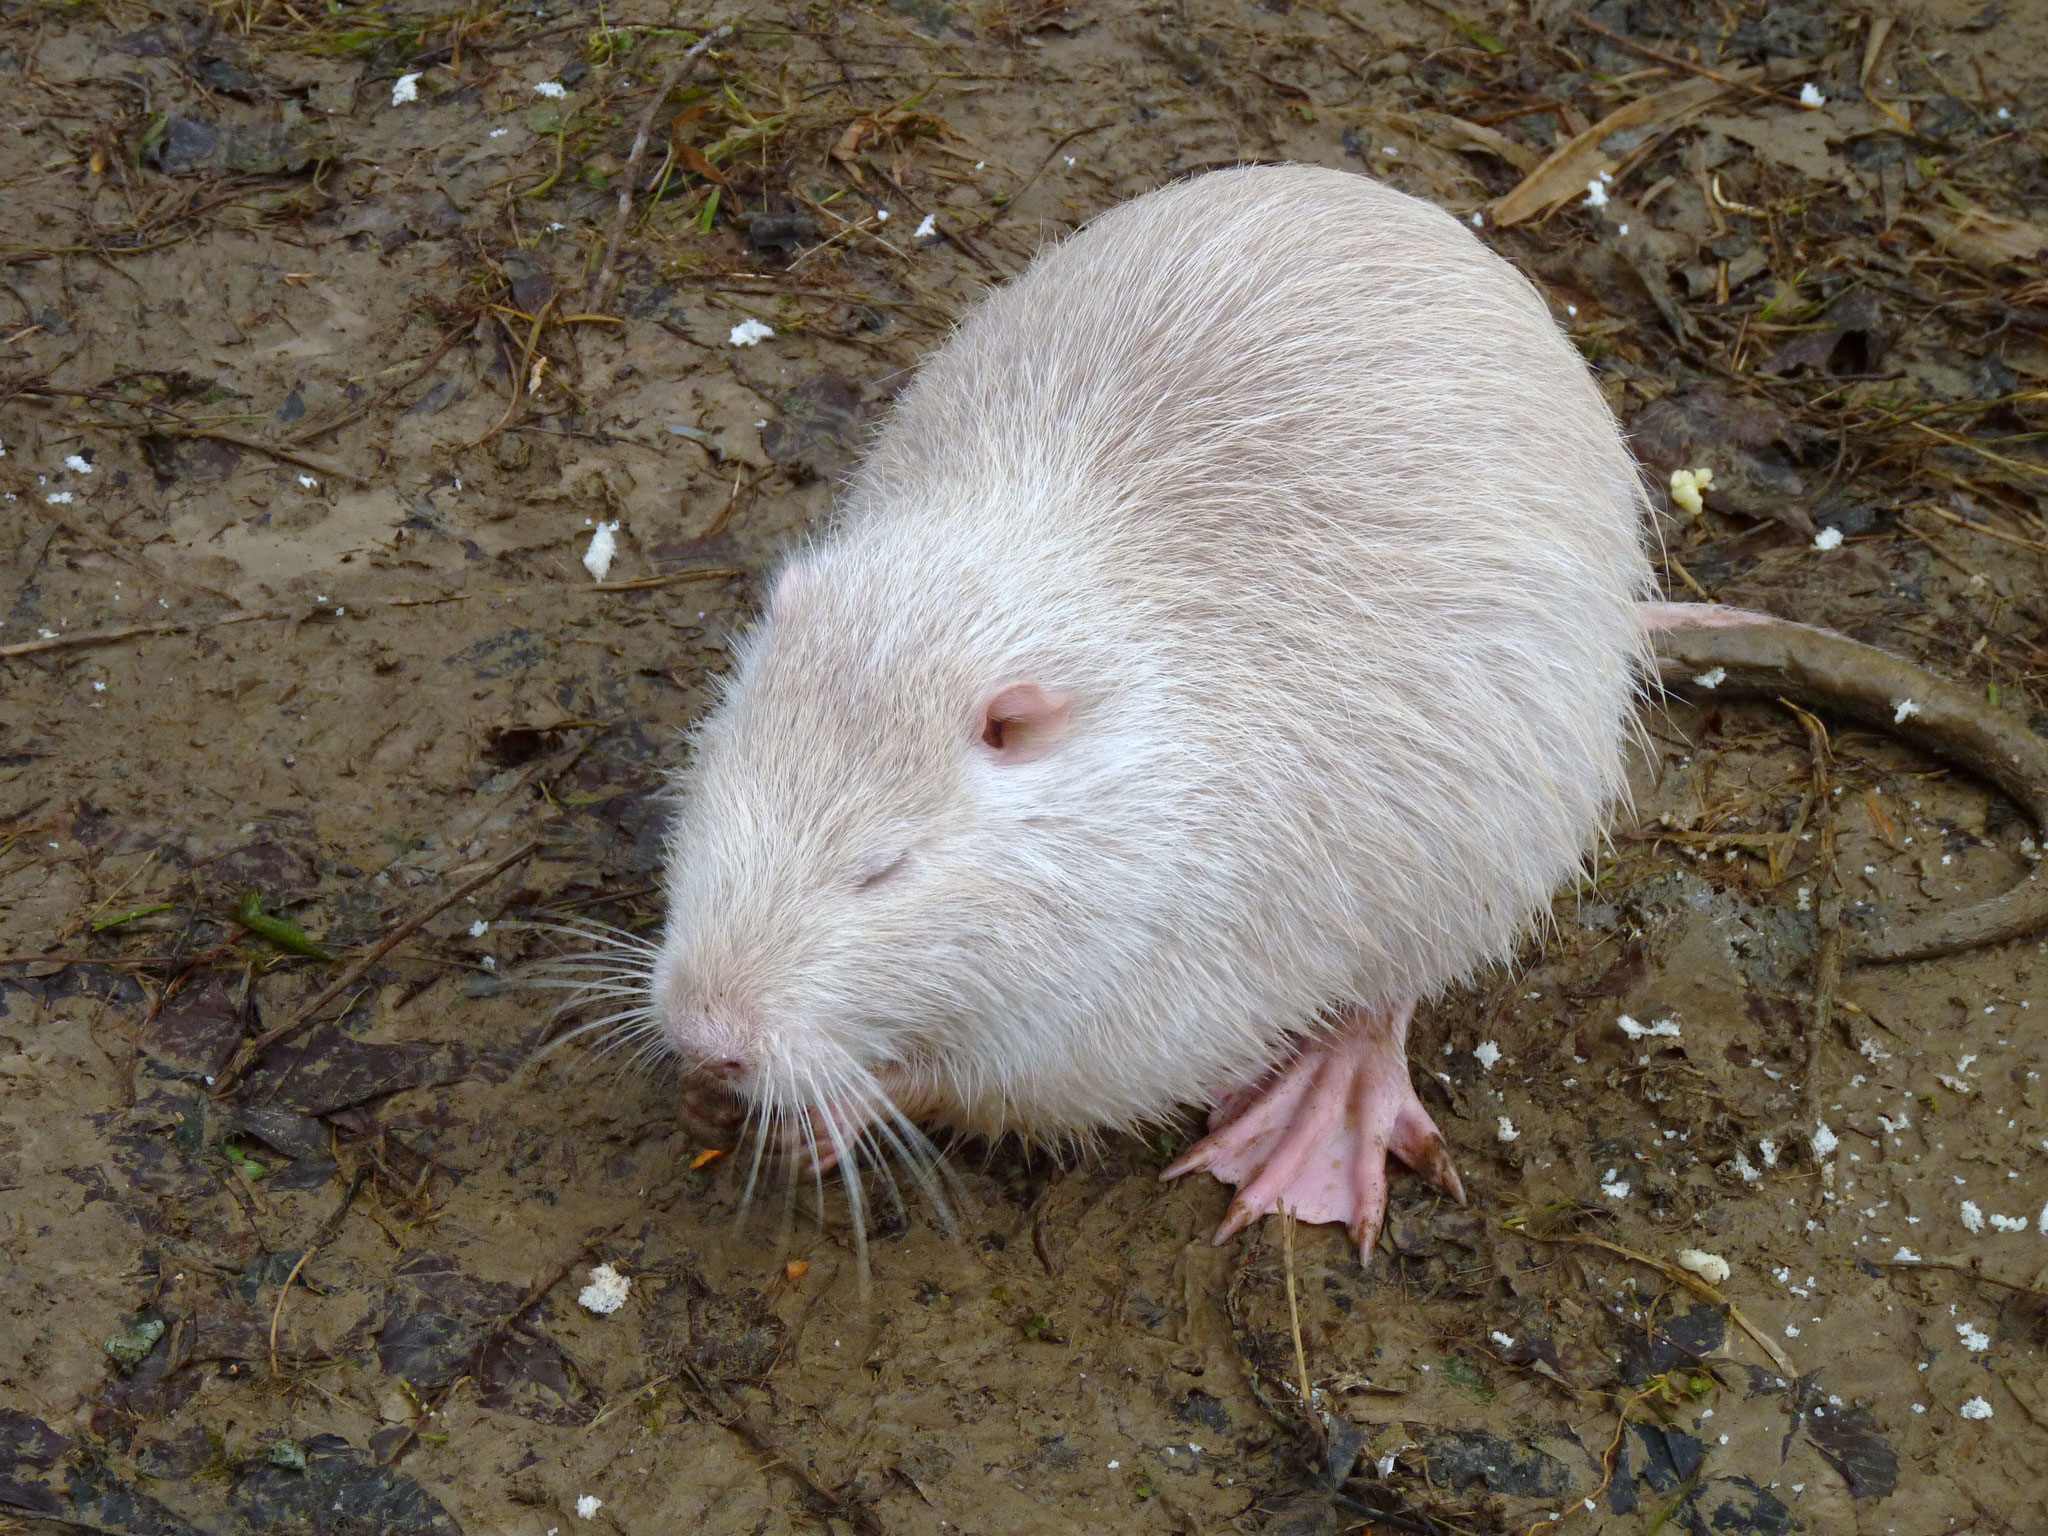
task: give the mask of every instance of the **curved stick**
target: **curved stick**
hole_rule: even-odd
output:
[[[2048,836],[2048,742],[1971,692],[1912,663],[1826,630],[1715,604],[1643,604],[1643,622],[1658,656],[1660,680],[1668,691],[1690,700],[1739,696],[1780,697],[1857,720],[1964,768],[2006,793]],[[1895,962],[1930,958],[2016,939],[2048,926],[2048,881],[2035,869],[2001,895],[1950,911],[1863,932],[1853,940],[1852,957],[1866,962]]]

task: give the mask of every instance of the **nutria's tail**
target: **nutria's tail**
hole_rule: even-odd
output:
[[[2048,838],[2048,742],[1977,695],[1908,662],[1830,631],[1720,605],[1645,603],[1640,610],[1659,660],[1660,681],[1668,691],[1690,698],[1741,696],[1778,697],[1879,728],[1968,770],[2001,789],[2026,811]],[[1866,961],[1907,961],[1962,951],[2025,936],[2048,926],[2048,881],[2037,868],[2002,895],[1950,912],[1863,932],[1851,938],[1852,957]]]

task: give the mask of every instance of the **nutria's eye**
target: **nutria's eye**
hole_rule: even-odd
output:
[[[900,873],[907,864],[910,853],[906,851],[885,863],[870,869],[855,881],[855,890],[866,891],[874,889]]]

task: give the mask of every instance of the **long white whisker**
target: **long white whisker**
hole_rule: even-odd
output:
[[[550,990],[571,992],[577,998],[633,998],[645,1003],[648,997],[648,988],[644,978],[621,978],[608,971],[593,979],[549,978],[517,978],[522,984]]]
[[[857,1151],[865,1153],[867,1164],[879,1174],[887,1187],[893,1211],[908,1221],[908,1208],[889,1159],[876,1134],[885,1125],[882,1121],[871,1119],[853,1134],[853,1143]]]
[[[770,1137],[770,1130],[775,1120],[774,1091],[772,1085],[760,1100],[749,1106],[747,1118],[742,1124],[739,1144],[743,1146],[749,1128],[754,1133],[754,1148],[738,1207],[741,1216],[749,1209],[765,1159]]]
[[[964,1188],[945,1159],[931,1142],[886,1095],[877,1095],[885,1114],[876,1121],[876,1128],[912,1172],[921,1191],[931,1203],[942,1226],[950,1235],[957,1233],[959,1225],[945,1188],[949,1183],[964,1205]]]
[[[633,1006],[618,1008],[596,1019],[586,1021],[578,1026],[576,1034],[624,1022],[655,1022],[657,1017],[652,1009],[637,1001]]]
[[[657,1034],[650,1033],[639,1040],[627,1060],[627,1066],[637,1072],[643,1072],[657,1065],[670,1055],[668,1042]]]
[[[659,1028],[659,1021],[647,1016],[643,1009],[621,1011],[579,1025],[543,1045],[528,1060],[538,1062],[571,1043],[598,1032],[645,1033]]]
[[[861,1302],[866,1306],[871,1301],[870,1264],[868,1248],[866,1203],[860,1170],[853,1149],[839,1124],[832,1101],[823,1099],[812,1112],[822,1123],[836,1155],[847,1196],[855,1245]],[[822,1172],[818,1183],[822,1208]]]
[[[825,1199],[824,1170],[820,1159],[815,1114],[799,1095],[795,1112],[796,1122],[802,1130],[805,1155],[810,1167],[817,1200],[817,1218],[822,1228],[825,1220]]]
[[[555,920],[550,921],[534,920],[518,925],[530,931],[565,935],[587,944],[593,944],[607,948],[651,955],[658,954],[660,946],[659,940],[642,937],[628,930],[592,921],[579,922]]]
[[[783,1199],[778,1231],[778,1247],[785,1252],[793,1245],[799,1181],[795,1176],[782,1180]]]

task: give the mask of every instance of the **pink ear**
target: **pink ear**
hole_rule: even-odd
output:
[[[1002,764],[1017,764],[1033,761],[1051,751],[1064,737],[1071,723],[1071,704],[1066,695],[1029,683],[1006,684],[990,696],[983,707],[981,741]]]

